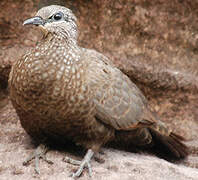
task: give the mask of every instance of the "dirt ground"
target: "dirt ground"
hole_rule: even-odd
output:
[[[164,122],[176,132],[187,139],[186,144],[190,147],[191,153],[187,159],[177,163],[172,163],[146,152],[140,152],[134,153],[114,148],[103,148],[104,154],[100,156],[106,161],[102,163],[92,160],[93,172],[93,179],[113,179],[117,180],[122,178],[124,180],[132,179],[143,180],[149,179],[164,180],[174,179],[185,180],[198,180],[198,174],[198,57],[198,24],[197,20],[198,16],[198,2],[187,0],[182,1],[174,0],[155,0],[151,1],[133,0],[110,1],[106,0],[100,2],[96,0],[81,0],[71,1],[57,0],[53,1],[49,0],[0,0],[0,7],[1,8],[0,15],[0,180],[25,179],[39,179],[43,180],[48,179],[71,179],[68,175],[77,168],[62,161],[63,157],[67,155],[78,159],[82,159],[82,155],[77,148],[77,153],[69,148],[62,149],[58,148],[51,149],[46,156],[55,163],[50,165],[41,160],[40,165],[41,175],[34,174],[34,161],[28,166],[23,166],[22,163],[35,148],[30,138],[21,127],[20,122],[9,100],[9,90],[7,86],[8,77],[12,64],[29,48],[34,47],[40,36],[39,32],[34,28],[30,27],[24,28],[22,25],[23,20],[34,15],[38,8],[50,4],[58,3],[66,6],[72,9],[78,18],[80,31],[79,40],[80,45],[87,48],[93,48],[103,53],[107,56],[125,73],[135,82],[149,100],[149,104],[152,110],[156,111]],[[90,179],[86,170],[80,179]]]

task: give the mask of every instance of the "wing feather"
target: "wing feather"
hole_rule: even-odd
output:
[[[96,111],[96,119],[98,119],[104,123],[109,125],[113,127],[118,130],[121,129],[125,129],[134,128],[138,126],[138,124],[151,124],[152,122],[145,121],[142,117],[143,117],[144,111],[146,107],[147,102],[144,96],[134,83],[131,82],[129,78],[125,75],[110,62],[106,57],[99,53],[93,50],[86,52],[90,54],[85,56],[89,58],[89,66],[87,74],[86,81],[93,91],[93,96],[92,100],[94,103]]]

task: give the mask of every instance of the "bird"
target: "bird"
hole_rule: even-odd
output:
[[[39,174],[38,161],[40,157],[49,162],[45,156],[47,149],[45,143],[46,139],[50,141],[63,142],[67,140],[71,141],[85,148],[87,152],[81,161],[74,160],[67,158],[68,162],[79,165],[78,169],[71,176],[75,178],[80,176],[86,167],[90,176],[92,176],[92,170],[91,163],[92,159],[100,150],[105,145],[112,142],[129,145],[136,147],[161,147],[168,154],[177,159],[182,159],[188,156],[188,147],[182,142],[185,138],[173,132],[165,123],[161,121],[156,112],[152,111],[146,98],[137,86],[103,54],[91,49],[87,49],[78,45],[78,34],[77,19],[71,10],[63,6],[55,5],[51,5],[39,9],[35,16],[25,20],[23,25],[32,25],[38,27],[42,33],[42,37],[35,47],[30,49],[20,58],[13,64],[9,77],[10,99],[20,120],[21,125],[24,129],[38,144],[34,154],[25,161],[24,164],[35,158],[35,171]]]

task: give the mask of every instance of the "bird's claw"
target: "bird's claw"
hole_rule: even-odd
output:
[[[86,168],[88,169],[89,176],[92,177],[92,168],[90,162],[92,157],[94,153],[91,149],[89,149],[84,158],[82,161],[75,160],[71,158],[67,157],[64,158],[64,161],[71,164],[76,165],[80,166],[79,167],[76,172],[71,174],[70,176],[73,178],[79,177],[82,173],[85,167]]]
[[[46,153],[48,149],[47,147],[41,144],[42,145],[39,145],[31,156],[26,159],[23,163],[23,165],[28,165],[31,160],[35,159],[35,172],[38,174],[40,174],[39,165],[39,159],[42,159],[49,164],[53,164],[53,162],[52,161],[47,159],[46,157]]]
[[[91,178],[92,174],[92,170],[90,162],[87,162],[83,160],[80,165],[78,169],[75,173],[72,173],[71,176],[72,178],[79,177],[82,173],[84,168],[87,168],[88,170],[89,175]]]

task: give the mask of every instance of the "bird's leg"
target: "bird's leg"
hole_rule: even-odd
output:
[[[48,149],[45,145],[41,144],[36,148],[36,149],[33,154],[26,159],[23,163],[23,165],[27,165],[31,160],[35,159],[35,172],[38,174],[40,174],[39,165],[39,159],[41,158],[45,161],[50,164],[52,164],[54,163],[46,158],[46,153],[48,150]]]
[[[82,174],[83,170],[85,167],[88,168],[89,175],[91,178],[92,174],[92,170],[90,162],[92,157],[93,157],[94,153],[91,149],[89,149],[84,157],[82,161],[75,160],[71,158],[67,157],[64,158],[64,161],[71,164],[76,165],[80,166],[79,167],[77,171],[71,175],[73,178],[78,177]]]

